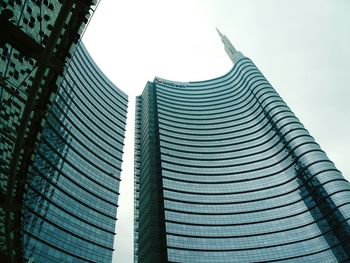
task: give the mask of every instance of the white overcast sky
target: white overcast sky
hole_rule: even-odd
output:
[[[135,96],[140,94],[148,80],[153,80],[155,76],[177,81],[188,81],[203,80],[220,76],[229,71],[232,65],[215,30],[216,26],[229,38],[235,47],[254,62],[332,160],[348,180],[350,179],[350,164],[349,160],[350,137],[350,0],[179,0],[173,1],[161,0],[135,1],[101,0],[97,9],[83,38],[83,42],[99,67],[118,87],[129,95],[128,119],[124,153],[124,159],[118,212],[116,250],[113,262],[133,262],[133,148]]]

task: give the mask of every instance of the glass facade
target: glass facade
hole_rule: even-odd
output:
[[[46,0],[42,1],[34,0],[1,0],[0,5],[0,158],[0,261],[17,262],[23,261],[21,245],[21,210],[28,172],[35,156],[49,111],[61,82],[63,72],[70,59],[77,44],[97,4],[97,0],[78,1]]]
[[[350,262],[350,186],[319,146],[254,64],[239,52],[231,52],[235,65],[226,75],[215,79],[198,82],[175,82],[155,77],[154,83],[148,83],[142,95],[137,97],[135,147],[135,262],[152,262],[157,257],[169,262],[269,262],[290,260],[294,262]]]
[[[110,82],[96,66],[82,44],[79,44],[65,73],[42,134],[37,154],[28,176],[28,181],[22,213],[22,241],[23,253],[25,261],[42,262],[111,262],[112,257],[122,158],[127,106],[127,96]]]

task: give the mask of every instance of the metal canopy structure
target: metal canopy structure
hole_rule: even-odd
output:
[[[45,121],[63,72],[98,2],[94,0],[46,0],[42,1],[30,0],[0,1],[0,135],[0,262],[22,262],[21,229],[21,214],[23,198],[25,194],[27,176],[33,160]]]

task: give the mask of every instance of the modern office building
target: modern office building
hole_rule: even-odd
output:
[[[236,51],[226,37],[220,33],[225,49],[234,64],[229,73],[214,79],[197,82],[178,82],[157,78],[147,84],[141,96],[137,96],[136,109],[135,154],[135,262],[271,262],[289,260],[293,262],[350,262],[350,186],[312,137],[249,58]]]
[[[119,185],[123,150],[127,105],[127,96],[110,82],[97,67],[82,44],[79,44],[75,53],[65,73],[57,95],[49,114],[39,145],[37,154],[28,176],[28,181],[23,208],[22,236],[23,258],[27,262],[111,262],[115,229]]]
[[[22,218],[21,214],[28,172],[33,163],[48,114],[58,88],[62,80],[62,74],[97,4],[97,0],[73,0],[69,1],[57,0],[46,0],[42,1],[32,0],[2,0],[0,4],[0,262],[23,262],[21,243]]]

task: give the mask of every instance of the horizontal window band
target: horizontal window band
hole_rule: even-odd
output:
[[[228,193],[230,192],[220,193],[216,193],[210,192],[212,193],[204,192],[191,192],[182,190],[167,188],[165,187],[162,189],[167,190],[173,192],[188,194],[197,195],[226,195],[235,194],[246,193],[247,191],[240,192],[236,192]],[[276,175],[277,175],[282,172],[283,172],[294,165],[296,163],[291,163],[291,164],[287,166],[281,170],[273,173],[271,174],[261,176],[253,179],[248,179],[244,181],[247,181],[255,180],[257,179],[270,177]],[[311,163],[305,168],[302,169],[302,171],[299,171],[299,174],[304,172],[307,169],[313,165],[322,163],[324,162],[333,164],[331,161],[327,160],[319,160]],[[312,177],[308,178],[308,181],[316,176],[314,175]],[[339,171],[334,168],[334,172],[335,170],[337,173],[341,173]],[[325,171],[329,171],[332,166],[331,166]],[[242,182],[242,180],[239,181]],[[253,192],[255,191],[250,191]]]
[[[168,211],[181,214],[203,215],[213,216],[228,215],[235,215],[244,214],[257,213],[286,207],[294,204],[302,202],[305,199],[309,197],[314,193],[315,193],[315,190],[307,196],[305,197],[287,204],[279,205],[267,208],[261,209],[251,210],[236,212],[231,212],[231,211],[219,213],[217,212],[213,213],[209,212],[198,212],[179,210],[172,208],[164,208],[165,211]],[[343,189],[326,196],[327,197],[322,197],[323,201],[325,201],[329,197],[335,194],[342,192],[350,192],[350,189]],[[343,179],[335,179],[337,180],[332,180],[326,183],[330,183],[336,181],[342,181],[347,182]],[[311,208],[316,208],[316,206],[322,203],[318,202],[317,205],[316,205]],[[317,189],[321,188],[324,184],[317,188]],[[309,209],[304,211],[311,211],[310,207]],[[286,216],[285,218],[287,218],[290,216]],[[284,218],[284,217],[278,218],[280,219]],[[278,219],[273,219],[275,220],[270,220],[273,221]]]
[[[282,145],[283,149],[286,149],[292,141],[303,138],[305,141],[298,145],[314,145],[319,146],[315,141],[311,140],[313,138],[308,134],[301,134],[294,137],[286,143],[287,145],[283,144],[284,137],[283,139],[275,133],[270,139],[257,144],[242,148],[235,149],[222,151],[223,150],[218,149],[218,151],[212,152],[204,151],[206,152],[184,150],[180,148],[171,148],[168,146],[161,145],[161,151],[161,155],[165,154],[163,155],[174,157],[181,159],[192,160],[205,160],[209,161],[222,160],[229,160],[243,158],[252,156],[260,154],[268,151],[279,145]],[[237,153],[242,151],[246,151],[255,148],[261,147],[262,146],[267,146],[264,149],[256,151],[252,153],[242,154],[238,156],[226,157],[220,157],[221,154]],[[210,157],[212,158],[205,157],[202,155],[214,155],[216,158]],[[275,143],[270,145],[271,139],[276,139]],[[164,149],[168,150],[173,152],[171,153],[167,153],[162,151]],[[189,157],[182,154],[187,153],[194,156]],[[200,157],[195,157],[196,153],[200,155]],[[293,131],[297,131],[299,129],[293,129]],[[292,151],[291,148],[287,150]],[[310,141],[306,140],[310,138]]]
[[[193,235],[183,234],[179,233],[167,232],[167,234],[175,236],[187,237],[191,238],[218,239],[238,238],[255,237],[267,235],[271,235],[299,229],[315,224],[322,220],[326,220],[326,218],[330,213],[326,214],[328,215],[324,215],[316,220],[310,222],[306,224],[301,225],[289,228],[282,229],[274,231],[264,232],[262,232],[250,234],[240,235],[226,236],[217,235],[219,236],[210,236],[206,235],[206,236],[197,235]],[[350,204],[350,202],[344,204],[341,205],[341,206]],[[217,227],[216,225],[212,225],[211,227]],[[350,218],[344,221],[343,222],[343,223],[350,219]],[[174,223],[177,224],[174,221],[170,223]],[[185,224],[179,224],[182,225],[187,225]],[[170,222],[166,220],[166,222]]]
[[[174,94],[162,92],[161,90],[157,90],[157,96],[164,105],[168,105],[171,110],[174,105],[174,109],[181,109],[185,107],[193,109],[194,111],[199,110],[198,108],[212,107],[217,106],[222,107],[220,101],[224,100],[230,102],[234,102],[233,105],[240,104],[243,97],[253,94],[251,89],[248,87],[259,85],[259,86],[263,85],[268,87],[272,87],[261,74],[256,70],[248,70],[241,75],[237,83],[233,86],[228,87],[225,91],[219,94],[215,94],[213,91],[212,94],[206,98],[193,99],[194,94],[183,94],[183,96],[178,96]]]
[[[205,174],[205,176],[229,176],[237,174],[242,174],[251,171],[256,171],[274,166],[275,164],[257,169],[245,171],[235,172],[218,172]],[[190,175],[199,176],[203,176],[203,173],[199,173],[173,169],[165,167],[164,167],[161,169],[168,171],[176,173],[186,174]],[[296,160],[295,162],[291,162],[287,167],[288,168],[284,168],[276,172],[266,175],[264,175],[260,177],[255,177],[255,179],[260,178],[269,177],[284,171],[285,170],[296,163]],[[316,163],[320,162],[324,162],[329,163],[332,165],[335,165],[328,159],[323,159],[325,160],[321,160],[314,162]],[[279,161],[281,162],[290,156],[287,156],[287,157]],[[317,151],[320,152],[322,152],[322,150]],[[311,164],[315,164],[313,163],[311,163]]]
[[[80,239],[85,241],[96,246],[113,251],[113,248],[112,248],[88,239],[76,233],[72,232],[56,223],[52,221],[33,210],[28,207],[26,207],[28,210],[30,212],[38,218],[42,219],[43,221],[68,234],[69,236],[73,236]],[[27,232],[30,232],[26,230],[24,230]]]
[[[76,143],[80,145],[81,148],[86,149],[84,150],[93,156],[94,156],[94,158],[88,157],[86,157],[84,153],[70,142],[67,141],[67,138],[63,138],[62,131],[56,131],[57,127],[49,120],[45,123],[47,124],[46,129],[48,126],[50,131],[52,131],[64,144],[64,148],[68,148],[77,154],[81,159],[86,161],[98,169],[101,170],[101,168],[97,164],[102,162],[104,166],[105,165],[108,165],[113,168],[120,171],[120,167],[103,158],[104,156],[100,154],[96,154],[94,150],[90,148],[87,147],[85,143],[82,143],[80,139],[73,133],[68,129],[65,131],[65,135],[69,134],[70,138],[69,139],[73,138]],[[122,162],[121,158],[119,158],[116,156],[111,155],[111,154],[106,152],[106,155],[111,156],[109,157],[115,159],[114,161],[118,162],[116,161]],[[98,163],[95,163],[97,159],[98,161],[99,159]],[[51,142],[47,143],[51,145]],[[44,134],[45,136],[45,132],[44,130]]]
[[[243,59],[238,63],[237,63],[225,74],[219,77],[209,80],[199,81],[195,81],[195,82],[191,81],[186,83],[186,89],[190,91],[201,92],[209,91],[216,85],[220,85],[224,82],[229,80],[239,73],[236,72],[243,66],[247,64],[248,64],[256,68],[256,66],[248,59]],[[171,91],[174,90],[174,87],[165,85],[162,83],[156,82],[157,86],[162,86],[162,87]],[[175,81],[170,80],[166,80],[169,82],[180,83]]]
[[[228,98],[235,97],[248,85],[243,81],[249,78],[255,79],[255,77],[265,80],[259,71],[255,68],[250,65],[244,65],[233,79],[227,80],[230,83],[226,83],[220,86],[210,88],[210,93],[206,93],[207,96],[203,96],[202,97],[203,93],[192,94],[188,88],[174,91],[172,90],[167,90],[157,87],[157,96],[159,95],[165,98],[174,98],[175,105],[179,105],[175,102],[184,103],[188,103],[189,101],[188,97],[196,96],[197,100],[196,103],[202,102],[203,103],[208,103],[217,101],[217,97],[221,97]],[[159,86],[158,82],[156,86]]]
[[[256,164],[260,162],[263,162],[276,157],[283,157],[278,161],[273,164],[274,165],[280,163],[286,159],[286,155],[294,159],[298,159],[303,155],[298,156],[295,154],[295,150],[300,147],[308,145],[309,146],[316,146],[312,149],[310,148],[304,152],[317,152],[324,153],[321,149],[320,151],[318,144],[312,141],[310,142],[306,142],[300,143],[293,148],[288,150],[289,145],[285,145],[280,143],[280,148],[279,150],[275,144],[272,148],[260,152],[256,154],[264,153],[272,149],[277,148],[275,152],[270,153],[270,155],[266,155],[262,158],[257,158],[249,161],[243,162],[232,162],[238,159],[250,157],[256,155],[255,153],[253,154],[231,157],[216,159],[210,158],[206,159],[204,158],[200,159],[183,157],[184,158],[169,154],[165,153],[162,153],[161,162],[164,163],[178,165],[182,165],[187,167],[210,168],[219,168],[230,167],[243,166],[251,164]],[[225,166],[214,164],[214,162],[220,162],[222,161],[227,161]],[[197,164],[191,164],[185,163],[185,160],[190,162],[193,161],[197,161]],[[211,166],[205,166],[204,163],[212,161]],[[167,160],[166,161],[164,157],[172,158],[172,161]],[[260,166],[255,169],[262,169]],[[321,157],[322,154],[316,157]],[[184,182],[186,180],[181,180]],[[176,181],[176,179],[173,180]]]
[[[231,248],[233,249],[211,249],[205,250],[201,249],[189,248],[178,247],[174,247],[166,246],[169,248],[184,250],[199,251],[237,251],[254,250],[258,250],[268,248],[283,246],[299,243],[307,241],[321,237],[332,232],[333,230],[334,229],[329,229],[331,230],[326,231],[321,234],[316,235],[312,237],[302,239],[290,242],[287,242],[274,245],[265,245],[257,247],[250,247],[237,249]],[[341,222],[341,223],[345,223],[350,220],[350,218],[348,218]],[[168,235],[171,235],[176,236],[174,235],[169,233],[165,233]],[[221,240],[224,237],[220,237]]]
[[[65,208],[61,206],[61,205],[51,201],[47,196],[48,195],[43,194],[36,189],[30,186],[29,186],[32,191],[33,191],[46,201],[57,208],[58,209],[71,216],[93,227],[105,232],[109,234],[115,235],[116,233],[113,231],[103,228],[102,227],[97,225],[82,218],[82,217],[75,214],[71,212]],[[113,220],[118,220],[114,218]],[[26,207],[28,207],[27,204]]]
[[[90,139],[88,140],[92,142],[95,141],[97,137],[100,140],[113,149],[115,149],[120,152],[122,153],[124,152],[111,144],[113,143],[107,140],[102,136],[95,131],[90,128],[86,128],[91,132],[92,135],[96,137],[96,138],[92,139],[90,136],[86,135],[86,133],[72,120],[70,116],[65,112],[64,111],[59,105],[55,104],[55,105],[57,108],[62,114],[62,115],[66,121],[82,134],[85,134],[85,138]],[[86,124],[83,122],[82,122],[81,118],[77,116],[75,116],[82,124]],[[124,146],[124,142],[119,142],[119,143],[122,147]],[[115,139],[113,139],[112,140],[115,144]],[[65,125],[61,126],[64,127],[65,127]],[[87,127],[86,125],[83,126]]]
[[[252,98],[246,105],[254,101],[253,105],[247,109],[242,112],[234,113],[234,115],[231,111],[225,112],[233,114],[227,117],[223,116],[219,116],[214,118],[206,118],[204,119],[200,118],[196,119],[192,117],[187,117],[185,113],[184,116],[180,116],[178,117],[164,112],[158,113],[158,118],[166,120],[170,120],[175,123],[183,124],[200,125],[204,125],[199,123],[193,123],[193,121],[213,121],[220,120],[220,122],[212,122],[206,123],[206,125],[215,124],[221,124],[234,121],[243,120],[250,116],[254,114],[259,110],[267,116],[275,108],[272,108],[267,111],[265,110],[268,105],[275,103],[282,103],[275,106],[278,107],[287,108],[283,111],[291,114],[291,116],[297,119],[288,106],[274,93],[272,95],[266,98],[267,99],[275,98],[269,102],[263,107],[258,105],[262,104],[256,98]],[[244,113],[250,112],[252,107],[256,107],[256,109],[248,115],[240,116]],[[237,116],[239,117],[232,120],[231,118]],[[183,121],[186,120],[192,121],[190,123]],[[275,116],[271,116],[272,119]],[[224,120],[228,118],[230,120]]]
[[[255,116],[258,111],[257,118],[263,111],[258,102],[253,96],[249,101],[244,102],[245,104],[234,110],[238,110],[245,109],[241,111],[235,113],[231,109],[223,112],[211,114],[204,111],[200,114],[196,114],[199,116],[204,116],[202,115],[208,116],[213,115],[230,114],[232,115],[226,115],[229,117],[223,116],[218,116],[214,118],[194,118],[189,116],[188,112],[184,112],[182,115],[177,112],[173,112],[167,109],[160,109],[158,112],[158,119],[163,120],[161,119],[174,121],[173,127],[178,127],[174,124],[183,124],[188,125],[189,123],[185,120],[194,121],[215,121],[219,120],[222,122],[215,122],[215,124],[222,124],[228,122],[237,122],[240,120],[244,120],[251,116]],[[212,123],[210,122],[205,125],[209,125]],[[197,123],[192,123],[192,125],[196,125]],[[233,119],[231,118],[238,116],[238,117]],[[178,115],[170,114],[174,113]],[[241,125],[240,123],[235,125]],[[198,123],[199,127],[201,124]]]
[[[76,163],[62,155],[62,153],[61,153],[50,144],[46,138],[42,137],[42,143],[46,143],[44,144],[49,147],[51,151],[55,153],[58,156],[65,162],[69,164],[75,170],[80,172],[80,173],[85,175],[85,177],[90,179],[91,177],[89,176],[78,167]],[[121,180],[120,178],[115,176],[110,172],[105,171],[93,164],[92,166],[101,171],[101,174],[105,175],[109,177],[118,181],[122,181]],[[118,167],[118,169],[114,169],[120,172],[122,170]],[[103,187],[107,189],[107,187],[105,186]],[[91,159],[90,162],[91,164]]]
[[[104,212],[97,209],[84,202],[78,198],[72,195],[62,188],[56,184],[54,184],[44,175],[38,170],[33,167],[33,171],[34,169],[40,177],[51,184],[51,186],[63,193],[67,196],[79,203],[85,207],[94,211],[109,218],[116,220],[116,217],[109,215]],[[31,189],[35,189],[35,187],[29,184],[28,185]],[[115,204],[113,206],[117,208],[119,206]]]
[[[80,260],[82,260],[86,262],[95,263],[95,261],[92,261],[88,259],[75,254],[69,251],[62,249],[62,247],[59,247],[47,241],[42,239],[36,235],[34,235],[31,233],[25,230],[23,230],[24,233],[32,238],[33,238],[39,242],[40,242],[56,250],[60,251],[60,252],[71,256]]]
[[[157,100],[158,106],[163,106],[167,108],[170,108],[170,112],[185,111],[197,112],[210,111],[214,111],[224,109],[226,109],[227,105],[237,106],[241,104],[247,100],[247,98],[251,97],[253,95],[249,89],[244,86],[242,86],[234,96],[232,93],[230,97],[226,97],[224,102],[222,103],[211,104],[209,105],[205,104],[201,106],[197,105],[194,108],[190,105],[183,105],[185,104],[177,105],[176,101],[175,103],[171,103],[170,98],[162,96],[164,95],[162,94],[157,92]]]
[[[103,112],[106,119],[113,123],[112,117],[114,117],[116,120],[125,125],[126,123],[125,121],[127,110],[119,107],[115,108],[120,105],[114,103],[114,107],[111,104],[107,107],[100,101],[98,97],[94,96],[91,92],[92,87],[86,82],[78,78],[75,72],[70,70],[67,70],[63,77],[61,86],[64,87],[58,90],[58,95],[65,97],[65,96],[76,99],[85,106],[89,105],[96,109],[96,111]],[[98,109],[97,105],[100,107]]]
[[[222,165],[213,166],[212,164],[205,165],[203,164],[191,164],[177,163],[173,161],[165,160],[161,160],[162,163],[164,163],[177,166],[183,166],[180,168],[185,168],[187,167],[203,169],[208,168],[231,168],[236,167],[247,166],[253,164],[257,164],[255,163],[266,161],[278,155],[276,154],[277,155],[270,156],[256,160],[242,163],[235,163],[227,165],[222,164]],[[301,157],[306,154],[314,152],[318,152],[324,154],[324,152],[320,149],[313,149],[305,152],[298,156],[294,156],[293,152],[287,154],[277,161],[271,164],[259,167],[257,167],[254,169],[250,168],[243,171],[238,172],[241,173],[246,173],[251,171],[255,171],[262,170],[275,166],[284,161],[289,157],[295,157],[296,161],[292,162],[297,163],[297,160]],[[330,162],[327,158],[322,161],[329,162]]]
[[[314,255],[320,253],[330,250],[332,250],[337,247],[341,246],[342,243],[346,243],[344,242],[342,242],[335,245],[327,247],[327,248],[305,254],[294,256],[290,257],[280,258],[274,260],[254,261],[255,263],[259,263],[259,262],[263,263],[268,262],[276,262],[281,261],[294,259],[301,258],[308,256]],[[240,250],[211,250],[197,249],[181,248],[177,247],[167,246],[168,249],[180,250],[191,251],[196,251],[201,252],[199,251],[208,252],[227,252],[242,251]],[[254,249],[248,249],[251,250],[256,250]]]
[[[240,128],[236,128],[242,125],[234,125],[230,127],[221,128],[208,130],[208,133],[191,132],[184,129],[183,128],[180,132],[180,128],[176,128],[175,126],[171,127],[165,127],[160,121],[160,134],[163,136],[175,137],[176,138],[185,140],[188,138],[186,136],[206,137],[207,135],[213,139],[203,138],[198,139],[195,141],[213,141],[218,139],[223,140],[235,139],[249,136],[263,130],[265,128],[269,127],[269,130],[276,130],[276,127],[272,125],[267,118],[259,120],[261,121],[256,123],[253,119],[248,121],[254,124]],[[290,123],[302,127],[302,126],[295,117],[290,115],[285,116],[280,118],[279,121],[284,121],[290,119],[288,123]],[[286,111],[281,110],[278,114],[290,113]],[[247,133],[238,135],[235,133],[245,132]],[[223,138],[215,138],[215,136],[220,136]],[[252,131],[251,130],[256,127],[259,128]],[[230,129],[232,130],[223,131],[221,130],[225,130]],[[230,135],[231,136],[223,137],[226,135]],[[281,129],[278,129],[278,131],[281,132]],[[176,136],[178,134],[181,136]],[[193,138],[189,138],[191,140]]]
[[[113,95],[115,93],[118,95],[117,96],[124,100],[125,103],[128,102],[128,95],[118,88],[119,89],[115,89],[115,84],[111,81],[109,79],[100,69],[96,64],[89,54],[84,46],[80,45],[80,46],[82,50],[80,51],[78,48],[77,53],[79,52],[82,55],[77,58],[88,62],[86,63],[89,67],[91,65],[90,69],[91,68],[94,71],[100,76],[100,80],[103,80],[106,84],[113,92],[111,93],[109,93]]]
[[[127,109],[126,110],[127,105],[122,105],[118,99],[112,103],[106,103],[105,99],[101,97],[101,93],[103,93],[100,86],[94,85],[94,79],[86,80],[86,76],[82,76],[80,72],[77,72],[76,68],[68,68],[68,69],[63,77],[63,85],[67,85],[72,89],[79,88],[79,90],[74,92],[75,94],[78,92],[80,93],[79,100],[81,100],[80,96],[81,96],[89,101],[94,100],[93,105],[99,105],[107,113],[111,116],[115,116],[115,112],[121,115],[121,116],[126,115]],[[98,94],[94,89],[98,90],[99,92]],[[87,93],[88,97],[83,93],[83,92]]]
[[[257,127],[257,129],[247,132],[245,134],[233,136],[234,137],[227,137],[220,140],[220,143],[215,147],[221,147],[222,145],[226,146],[227,145],[238,145],[243,143],[250,142],[256,140],[265,135],[271,131],[272,131],[276,132],[276,128],[273,126],[267,121],[265,121],[265,122],[261,127],[260,125],[262,124],[257,123],[248,128],[249,129]],[[265,130],[266,129],[268,129],[265,133],[260,136],[253,138],[249,138],[244,140],[240,140],[240,142],[232,143],[223,143],[222,141],[232,140],[240,138],[248,137],[252,135],[254,135]],[[160,130],[160,134],[161,136],[175,139],[180,140],[186,141],[186,138],[168,134],[162,133],[162,127]],[[211,142],[214,140],[212,139],[200,138],[196,137],[198,138],[193,138],[187,139],[188,141],[205,142]],[[294,121],[290,121],[289,124],[293,124],[298,125],[302,127],[302,126],[299,121],[294,118],[295,119]],[[290,118],[290,116],[287,116],[280,119],[282,122],[285,118],[286,119]],[[195,143],[192,147],[196,147]],[[244,132],[245,129],[240,130]],[[228,133],[226,134],[230,134],[232,133]],[[279,131],[281,130],[280,128]],[[193,145],[188,145],[191,146]]]
[[[38,156],[39,156],[44,160],[51,166],[51,169],[53,169],[61,176],[62,176],[71,182],[75,185],[80,189],[82,189],[86,192],[89,193],[97,198],[110,204],[114,206],[116,205],[115,203],[105,199],[100,196],[99,196],[88,188],[80,184],[76,181],[74,181],[71,177],[66,174],[48,159],[44,154],[39,151],[38,152]],[[106,186],[102,185],[99,181],[83,175],[85,178],[91,181],[96,184],[97,184],[97,187],[101,187],[110,192],[114,194],[119,195],[119,192],[117,191],[106,188]],[[42,174],[42,173],[38,167],[34,166],[33,165],[33,169],[34,169]]]
[[[248,143],[259,140],[270,133],[274,134],[264,141],[263,143],[268,143],[273,137],[278,136],[274,130],[274,127],[269,127],[267,131],[257,137],[252,138],[244,140],[240,140],[239,142],[224,143],[221,143],[217,145],[206,145],[204,146],[200,145],[180,143],[180,142],[170,140],[166,140],[167,137],[175,139],[179,139],[176,137],[167,135],[163,135],[162,134],[163,138],[160,138],[160,141],[180,146],[196,148],[217,148],[219,149],[216,149],[217,152],[221,152],[219,148],[237,145],[242,145],[246,143]],[[299,130],[306,132],[305,136],[306,136],[313,140],[313,137],[310,136],[306,129],[302,127],[298,121],[292,121],[280,128],[280,130],[288,125],[292,125],[294,124],[299,126],[301,127],[295,128],[291,128],[288,132],[284,133],[284,136],[288,134],[290,132]],[[261,131],[266,127],[269,125],[265,124],[261,129],[257,130],[257,132],[251,134],[256,134],[256,133]]]
[[[161,120],[163,119],[169,121],[173,123],[188,125],[199,126],[198,129],[201,129],[200,126],[220,124],[230,123],[246,119],[250,116],[254,116],[258,117],[262,114],[266,115],[266,119],[268,115],[270,119],[274,118],[278,113],[271,116],[269,116],[270,111],[274,110],[274,108],[265,111],[266,107],[262,108],[257,106],[254,111],[247,115],[241,116],[242,114],[250,111],[252,109],[248,109],[243,112],[240,112],[236,114],[233,114],[227,117],[220,116],[220,117],[209,119],[208,118],[204,119],[198,119],[188,118],[184,116],[178,117],[164,113],[158,114],[158,118]],[[286,106],[284,102],[279,99],[277,99],[268,103],[266,106],[268,106],[273,103],[284,103],[281,105],[277,105],[277,107],[285,108],[286,109],[280,112],[290,113],[290,117],[297,119],[296,120],[300,123],[291,110]],[[194,120],[199,121],[209,121],[204,124],[200,123],[194,123]],[[259,101],[258,103],[257,99],[253,106],[258,105]],[[233,116],[238,116],[238,118],[232,119]],[[186,122],[182,120],[188,120],[191,122]],[[256,113],[260,110],[259,114],[257,116]],[[277,96],[272,96],[268,98],[276,97]],[[241,125],[239,122],[236,126]],[[173,124],[174,128],[179,126],[176,126]],[[256,125],[260,124],[257,121]],[[234,124],[230,126],[235,126]],[[219,122],[216,121],[219,120]]]
[[[181,225],[206,226],[205,227],[229,226],[252,225],[257,224],[261,224],[269,222],[277,221],[301,215],[311,211],[316,208],[321,204],[321,202],[317,203],[315,202],[316,204],[300,212],[296,213],[286,216],[278,217],[265,220],[253,221],[247,221],[239,223],[235,223],[221,224],[217,223],[213,224],[198,223],[179,221],[172,220],[166,219],[166,222],[169,222]],[[333,193],[327,196],[322,202],[326,201],[326,199],[331,198],[332,195],[340,193],[345,193],[350,192],[350,190],[340,190],[338,191]],[[166,209],[164,210],[167,211],[181,214],[202,215],[202,214],[182,212],[174,211]],[[331,210],[329,214],[339,208],[346,205],[350,204],[349,202],[346,202],[346,203],[339,205]],[[292,205],[302,201],[303,199],[301,199],[289,204],[290,205]],[[264,209],[260,211],[255,211],[258,212],[268,211],[270,209]],[[214,216],[218,214],[216,214],[206,214],[204,215]],[[305,195],[305,199],[309,197],[312,195],[310,194],[306,196]],[[231,214],[219,214],[219,216],[222,215],[233,215]],[[279,208],[284,206],[279,206],[281,207],[276,207]],[[242,214],[240,213],[235,213],[238,214]]]
[[[94,122],[88,114],[85,114],[82,110],[80,113],[75,112],[66,100],[61,97],[60,101],[68,108],[64,109],[57,103],[55,105],[60,111],[68,120],[68,112],[73,115],[77,119],[78,119],[81,124],[88,130],[92,133],[97,135],[95,136],[101,137],[101,135],[96,132],[95,129],[97,129],[102,133],[104,133],[103,140],[105,137],[110,138],[110,141],[115,141],[115,138],[108,132],[103,129],[101,129],[99,125]],[[114,132],[123,138],[124,138],[124,134],[116,130]],[[91,128],[89,122],[95,126],[97,128]],[[71,122],[70,121],[71,125],[76,126],[75,122]],[[123,141],[116,140],[122,145],[123,145]],[[85,120],[83,119],[83,115],[87,119]],[[70,117],[69,120],[71,119]]]
[[[285,195],[290,194],[300,189],[306,185],[304,183],[296,187],[291,189],[287,192],[285,192],[268,197],[264,197],[257,199],[252,199],[244,201],[240,201],[220,202],[202,202],[194,201],[182,200],[173,198],[165,197],[163,198],[166,200],[182,203],[196,204],[217,205],[235,204],[248,203],[270,199],[281,197]],[[328,172],[333,172],[339,174],[337,175],[341,175],[339,171],[336,169],[327,169],[318,172],[312,175],[312,177],[308,178],[307,182],[311,181],[313,178],[323,173]],[[327,181],[320,186],[317,189],[326,184],[330,182],[337,181],[342,181],[346,182],[347,181],[343,178],[338,178]],[[297,178],[297,174],[296,176],[289,180],[284,183],[283,185],[288,183],[291,182]],[[172,192],[180,193],[175,190],[167,188],[163,188],[163,190],[166,190]],[[223,195],[235,195],[238,193],[223,193]],[[206,195],[205,193],[201,194],[194,193],[196,194],[193,195]],[[252,179],[246,179],[248,180],[243,180],[245,181],[249,181]],[[192,193],[186,192],[186,194],[194,194]],[[263,188],[262,190],[266,189],[267,188]],[[181,193],[185,193],[183,192],[179,192]]]
[[[111,82],[109,83],[105,80],[110,80],[99,70],[95,70],[99,68],[98,67],[91,58],[91,60],[87,58],[87,52],[79,52],[79,49],[77,53],[81,56],[76,56],[76,59],[72,60],[72,63],[76,63],[74,68],[79,71],[80,74],[75,74],[85,78],[87,82],[92,81],[96,87],[104,87],[102,91],[106,99],[111,97],[111,96],[121,104],[126,107],[128,102],[127,95],[120,90],[115,90],[114,87],[117,87]],[[88,68],[91,73],[96,72],[97,74],[89,74],[87,68]],[[86,65],[87,67],[81,67],[81,65]],[[95,76],[95,78],[92,78],[91,75]],[[110,89],[106,89],[107,86]],[[112,90],[115,92],[110,92]],[[98,83],[94,82],[97,81]],[[105,93],[108,92],[108,94]]]
[[[62,89],[58,95],[60,101],[64,101],[65,105],[69,105],[69,108],[72,109],[72,104],[75,106],[76,110],[79,110],[79,113],[75,115],[83,115],[92,123],[97,126],[100,126],[95,122],[99,122],[106,126],[116,133],[122,136],[123,134],[117,130],[120,129],[125,132],[125,128],[126,122],[120,117],[126,118],[126,116],[122,116],[120,112],[115,112],[112,116],[116,117],[116,120],[112,120],[106,115],[104,111],[96,107],[95,103],[97,104],[98,102],[91,102],[89,98],[83,97],[90,102],[88,106],[85,101],[81,99],[82,94],[77,94],[75,89],[80,87],[71,87],[70,83],[67,82],[63,84],[71,89],[69,91]],[[118,129],[112,129],[112,127],[108,127],[112,125],[112,124],[118,128]],[[91,110],[91,106],[95,108],[95,110]],[[73,96],[69,93],[74,93]],[[77,111],[70,111],[75,113]],[[106,118],[105,121],[102,117]],[[94,118],[90,117],[93,116]],[[65,98],[68,97],[68,99]]]
[[[101,96],[103,93],[103,89],[105,86],[101,89],[102,85],[96,85],[94,77],[89,80],[87,80],[85,75],[81,75],[80,71],[77,72],[77,66],[75,61],[71,68],[67,68],[67,70],[63,77],[64,84],[65,84],[71,88],[76,89],[72,87],[80,87],[72,93],[79,94],[79,99],[81,97],[91,102],[92,100],[94,101],[92,104],[100,106],[108,115],[112,116],[116,113],[122,116],[125,116],[127,112],[127,101],[123,104],[120,100],[116,99],[107,103],[105,98],[110,99],[111,96]],[[115,85],[115,91],[121,91]]]

